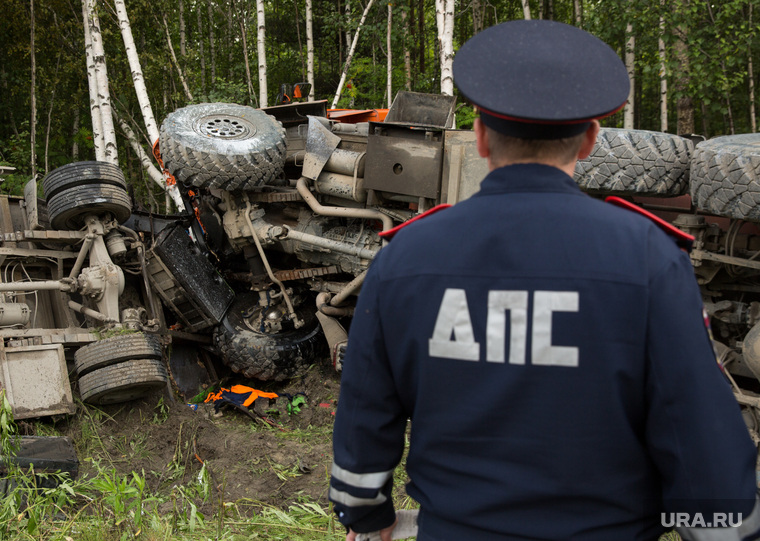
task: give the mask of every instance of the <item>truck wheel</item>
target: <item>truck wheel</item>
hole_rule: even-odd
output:
[[[75,368],[79,378],[97,369],[134,359],[162,359],[162,347],[159,336],[140,332],[114,336],[89,344],[78,349],[75,353]]]
[[[139,398],[164,387],[169,379],[166,370],[161,361],[154,359],[134,359],[97,369],[79,378],[78,382],[80,394],[83,401],[93,404],[101,405],[125,402]]]
[[[717,137],[700,143],[695,148],[691,169],[691,191],[692,201],[697,209],[716,215],[745,220],[760,221],[760,133]]]
[[[225,103],[192,105],[179,109],[168,115],[162,124],[160,132],[160,150],[164,165],[177,180],[185,184],[200,187],[219,188],[231,191],[251,189],[268,183],[282,174],[286,144],[284,128],[277,120],[262,111],[245,106]]]
[[[56,229],[76,230],[82,227],[85,217],[90,214],[100,214],[109,213],[118,223],[122,223],[130,217],[132,209],[131,198],[123,188],[105,184],[88,184],[69,188],[55,194],[47,200],[47,205],[51,228]]]
[[[589,158],[577,161],[575,172],[575,181],[585,191],[592,194],[610,194],[667,197],[679,196],[687,193],[689,178],[689,168],[693,145],[691,140],[675,135],[657,132],[611,128],[601,128],[596,144]]]
[[[127,185],[121,170],[118,166],[108,162],[94,161],[85,161],[83,162],[74,162],[57,168],[49,173],[42,182],[44,195],[47,200],[63,190],[78,186],[94,184],[105,184],[127,189]]]
[[[258,329],[254,329],[254,322],[261,314],[261,307],[250,310],[258,302],[258,295],[246,293],[238,296],[233,302],[222,321],[215,329],[213,334],[214,342],[221,354],[223,362],[235,372],[240,373],[247,377],[267,381],[281,381],[299,375],[317,356],[321,352],[324,340],[320,335],[320,327],[314,313],[297,310],[298,316],[304,320],[304,325],[296,330],[288,320],[282,330],[276,333],[268,334]]]

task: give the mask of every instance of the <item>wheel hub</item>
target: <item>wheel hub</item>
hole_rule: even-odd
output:
[[[216,138],[227,139],[245,139],[254,135],[257,131],[255,125],[239,117],[215,114],[207,116],[199,120],[196,126],[196,130],[203,135]]]

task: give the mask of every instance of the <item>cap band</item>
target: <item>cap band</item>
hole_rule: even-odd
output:
[[[526,139],[560,139],[572,137],[578,135],[587,131],[592,122],[584,121],[576,123],[550,124],[511,120],[494,116],[485,111],[480,110],[480,119],[486,126],[495,131],[511,137]]]

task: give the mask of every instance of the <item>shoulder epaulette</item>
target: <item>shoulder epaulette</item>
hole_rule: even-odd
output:
[[[607,202],[632,211],[644,216],[653,222],[661,229],[675,240],[678,246],[688,252],[692,249],[693,243],[695,239],[692,235],[688,234],[669,223],[663,219],[644,209],[634,204],[619,197],[614,196],[610,196],[604,199]]]
[[[409,220],[390,229],[379,233],[380,237],[386,240],[391,240],[397,232],[414,222],[451,206],[450,204],[440,204],[414,217]]]

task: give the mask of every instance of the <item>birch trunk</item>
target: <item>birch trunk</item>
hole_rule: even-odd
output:
[[[186,98],[191,102],[195,100],[194,99],[185,79],[185,77],[176,56],[172,42],[168,24],[164,13],[162,20],[165,31],[167,42],[171,57],[174,63],[184,90]]]
[[[125,5],[124,0],[114,0],[126,54],[127,56],[138,101],[150,142],[153,146],[159,138],[159,130],[157,126],[148,95],[142,70],[133,37],[127,11]]]
[[[392,43],[391,39],[392,33],[391,31],[392,27],[392,6],[389,2],[388,7],[387,32],[387,92],[388,96],[387,103],[388,108],[390,108],[392,103]]]
[[[90,36],[92,47],[97,94],[100,105],[101,121],[104,145],[104,161],[118,165],[118,157],[111,105],[106,63],[99,20],[96,10],[96,0],[83,0],[87,4],[88,20],[90,27]]]
[[[85,48],[87,66],[88,84],[92,125],[92,135],[95,157],[95,161],[105,161],[105,144],[102,125],[100,103],[98,96],[97,84],[95,75],[94,56],[92,49],[92,45],[89,21],[90,20],[87,0],[83,0],[82,4]]]
[[[331,108],[336,108],[339,99],[343,89],[347,75],[354,53],[358,40],[359,35],[365,21],[370,8],[373,4],[375,0],[369,0],[365,8],[353,38],[341,76],[337,90],[332,103]]]
[[[441,86],[441,93],[445,95],[453,96],[454,85],[453,84],[453,60],[454,56],[453,45],[454,15],[455,0],[436,0],[436,20],[438,27],[438,35],[440,54]]]
[[[245,69],[246,75],[246,79],[249,97],[249,104],[253,104],[255,101],[253,90],[252,79],[249,58],[247,43],[247,34],[245,26],[245,19],[247,19],[247,10],[240,14],[239,26],[241,34]]]
[[[259,87],[259,97],[260,107],[267,107],[267,68],[265,42],[265,23],[264,0],[256,0],[257,12],[257,47],[258,65]]]
[[[664,17],[661,16],[659,20],[659,27],[660,33],[658,43],[660,66],[660,131],[664,132],[668,132],[668,101],[666,51],[664,39],[665,29],[665,24]],[[660,0],[660,3],[664,8],[665,0]]]
[[[630,81],[630,89],[628,98],[624,110],[624,129],[634,129],[634,104],[635,74],[634,68],[635,60],[635,37],[633,33],[633,28],[632,23],[628,23],[626,29],[626,40],[625,61],[626,67]]]
[[[129,141],[130,145],[138,157],[144,169],[155,183],[159,185],[162,189],[166,189],[163,175],[153,163],[151,159],[140,144],[138,139],[134,132],[119,114],[115,114],[117,122]]]
[[[308,99],[312,102],[315,98],[314,77],[314,50],[313,27],[312,0],[305,0],[306,35],[307,49],[307,81],[310,86],[309,95]]]
[[[36,108],[36,67],[35,44],[35,23],[34,0],[30,0],[30,50],[31,72],[30,106],[31,110],[31,124],[30,128],[31,136],[31,152],[30,163],[31,173],[33,177],[36,175],[36,120],[37,113]]]
[[[527,20],[531,20],[531,15],[530,11],[529,0],[521,0],[522,7],[523,9],[524,19]]]

